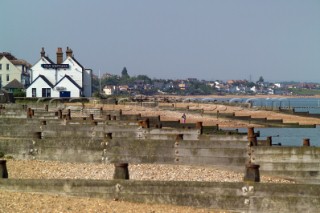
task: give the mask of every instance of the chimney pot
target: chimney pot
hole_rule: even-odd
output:
[[[42,49],[40,53],[41,55],[41,57],[45,57],[45,51],[43,46]]]
[[[72,57],[73,56],[73,52],[71,48],[67,47],[66,54],[67,57]]]
[[[57,56],[57,64],[61,64],[63,61],[63,55],[62,48],[59,47],[57,50],[57,54],[56,52]]]

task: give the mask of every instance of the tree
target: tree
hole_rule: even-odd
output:
[[[264,82],[264,78],[261,76],[260,76],[258,81],[259,83],[263,83]]]
[[[126,79],[129,78],[130,78],[130,77],[126,68],[127,67],[124,67],[121,73],[121,77]]]

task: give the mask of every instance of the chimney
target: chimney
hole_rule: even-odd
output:
[[[63,61],[63,55],[62,48],[59,47],[57,50],[57,54],[56,52],[57,56],[57,64],[61,64]]]
[[[42,49],[40,53],[41,55],[41,57],[45,57],[45,53],[44,48],[43,46]]]
[[[72,57],[73,53],[72,49],[68,47],[67,46],[66,55],[68,57]]]

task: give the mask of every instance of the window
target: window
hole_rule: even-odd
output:
[[[32,97],[36,97],[36,88],[32,88]]]
[[[51,89],[49,88],[42,88],[42,97],[51,97]]]
[[[11,80],[10,79],[9,75],[8,73],[6,77],[7,81]]]
[[[6,64],[6,69],[9,70],[10,66],[10,64]]]
[[[2,64],[0,64],[0,70],[2,70]]]

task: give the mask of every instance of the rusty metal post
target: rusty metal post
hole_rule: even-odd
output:
[[[257,146],[257,138],[255,133],[254,132],[254,127],[249,127],[248,129],[247,138],[248,136],[248,141],[251,146]]]
[[[219,124],[216,124],[216,130],[219,131]]]
[[[58,111],[58,119],[62,119],[62,110],[60,108]]]
[[[69,120],[71,120],[71,110],[69,108],[68,110],[66,119]]]
[[[176,141],[180,141],[183,140],[183,134],[180,134],[176,135]]]
[[[90,114],[89,118],[90,120],[94,120],[94,114]]]
[[[252,146],[257,146],[257,142],[256,135],[254,132],[254,128],[253,127],[249,127],[248,130],[248,152],[249,160],[247,164],[246,162],[245,169],[245,175],[243,180],[245,181],[252,182],[260,182],[260,180],[259,165],[253,163],[254,159],[253,153],[254,151],[252,148]]]
[[[44,121],[41,121],[41,125],[46,125],[47,124],[46,120],[42,120]]]
[[[106,133],[105,137],[107,138],[105,139],[112,139],[112,133]]]
[[[48,112],[49,106],[47,105],[45,105],[45,111]]]
[[[141,126],[143,128],[149,128],[149,119],[148,118],[143,120],[138,121],[139,126]]]
[[[0,178],[8,178],[8,173],[6,165],[6,160],[0,160]]]
[[[115,168],[114,172],[113,179],[123,179],[128,180],[129,178],[129,176],[128,163],[118,163],[114,164]]]
[[[112,116],[112,120],[117,120],[116,117],[117,116]]]
[[[219,110],[217,110],[216,117],[218,120],[219,116]]]
[[[310,139],[308,138],[304,138],[303,141],[303,146],[305,146],[309,147],[310,145]]]
[[[42,139],[42,132],[34,132],[33,135],[34,133],[34,138],[38,139]]]
[[[106,115],[106,120],[111,120],[111,115],[109,114]]]
[[[28,108],[27,112],[27,116],[28,118],[32,118],[32,109],[30,108]]]
[[[196,129],[199,129],[200,130],[200,134],[204,133],[203,132],[203,123],[201,122],[196,122]]]
[[[270,136],[268,136],[266,142],[266,146],[272,146],[272,137]]]

